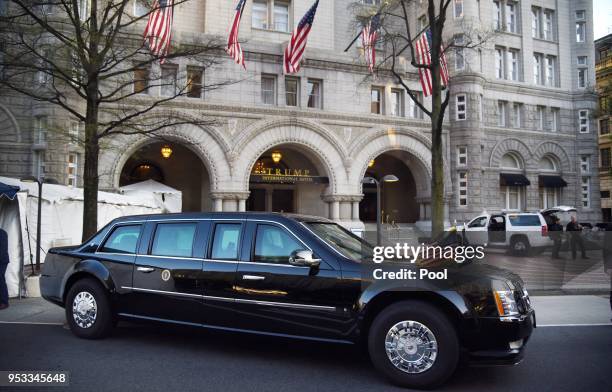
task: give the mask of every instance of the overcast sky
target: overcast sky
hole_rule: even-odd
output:
[[[597,39],[602,37],[612,32],[612,0],[593,0],[594,14],[594,38]]]

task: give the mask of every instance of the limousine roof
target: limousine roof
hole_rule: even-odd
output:
[[[296,220],[302,222],[326,222],[331,223],[332,221],[326,218],[315,216],[300,214],[268,212],[190,212],[186,213],[173,213],[159,214],[137,215],[125,216],[115,219],[116,222],[139,220],[158,220],[209,219],[255,219],[284,220],[282,219]]]

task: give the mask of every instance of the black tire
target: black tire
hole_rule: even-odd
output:
[[[66,297],[65,309],[67,322],[72,332],[78,337],[88,339],[100,339],[109,335],[113,328],[115,319],[106,290],[97,280],[90,278],[85,278],[74,283],[70,289]],[[95,317],[89,326],[82,321],[79,322],[86,325],[80,325],[75,318],[73,308],[75,297],[82,293],[86,293],[83,295],[94,297],[96,308]]]
[[[382,311],[375,319],[370,328],[368,339],[368,347],[371,360],[375,368],[382,373],[393,383],[402,387],[422,389],[430,389],[442,385],[454,372],[457,367],[460,352],[457,334],[454,326],[443,312],[434,306],[426,302],[415,300],[407,300],[393,304]],[[408,373],[396,367],[390,360],[385,348],[385,340],[388,332],[395,324],[409,320],[419,322],[428,328],[433,334],[437,343],[437,355],[431,367],[419,373]]]
[[[525,256],[529,254],[531,247],[528,239],[525,236],[521,235],[519,236],[515,236],[511,238],[510,246],[510,250],[513,255],[521,256]]]

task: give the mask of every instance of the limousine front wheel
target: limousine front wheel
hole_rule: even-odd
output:
[[[70,289],[67,296],[65,305],[67,322],[72,332],[76,335],[82,338],[95,339],[103,338],[109,334],[113,326],[113,317],[109,300],[104,289],[101,284],[93,279],[83,279],[76,282]]]
[[[396,303],[383,310],[375,319],[370,329],[368,343],[369,353],[375,367],[396,384],[404,387],[419,388],[431,388],[441,385],[450,377],[456,368],[459,356],[459,344],[455,329],[452,324],[444,314],[435,307],[425,302],[409,300]]]

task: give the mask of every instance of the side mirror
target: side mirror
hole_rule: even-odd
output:
[[[313,268],[313,267],[317,267],[320,265],[321,259],[315,259],[313,256],[313,252],[309,250],[297,250],[292,252],[289,258],[289,264],[296,266],[301,266]]]

